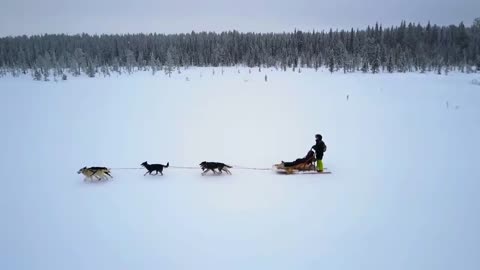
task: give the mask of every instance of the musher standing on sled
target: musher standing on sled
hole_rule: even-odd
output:
[[[323,163],[323,155],[327,148],[325,143],[323,142],[322,137],[320,134],[316,134],[315,137],[316,144],[310,149],[313,149],[315,151],[316,157],[316,163],[317,167],[316,168],[318,172],[323,172],[324,168]]]

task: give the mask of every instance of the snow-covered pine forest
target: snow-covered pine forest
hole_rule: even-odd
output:
[[[434,72],[440,74],[445,74],[453,70],[464,72],[478,72],[480,68],[480,18],[476,18],[470,26],[466,26],[463,22],[457,25],[441,26],[429,24],[423,25],[403,22],[398,26],[386,28],[379,24],[360,30],[300,31],[277,33],[244,33],[233,31],[219,33],[207,32],[180,34],[168,34],[80,35],[48,34],[37,36],[20,36],[0,38],[0,76],[26,74],[31,74],[35,80],[67,80],[69,76],[78,76],[84,73],[90,77],[111,75],[113,73],[130,73],[141,70],[151,70],[154,75],[159,70],[168,75],[180,67],[197,66],[225,66],[242,65],[252,67],[275,67],[282,70],[301,68],[325,68],[332,72],[392,72]]]

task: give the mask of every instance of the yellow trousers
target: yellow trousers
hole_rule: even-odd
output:
[[[324,161],[320,160],[315,161],[317,162],[317,171],[323,171],[324,169],[323,162]]]

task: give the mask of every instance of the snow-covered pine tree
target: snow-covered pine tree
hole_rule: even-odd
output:
[[[425,73],[427,69],[426,56],[423,54],[419,54],[417,60],[417,67],[420,71],[421,73]]]
[[[87,76],[92,78],[95,77],[95,73],[96,73],[95,67],[93,61],[90,59],[88,59],[87,62],[86,72],[85,72]]]
[[[125,53],[126,59],[126,69],[129,74],[131,74],[134,70],[137,64],[135,58],[134,52],[129,49],[126,49]]]
[[[363,73],[367,73],[369,70],[369,61],[370,63],[369,54],[369,49],[367,46],[367,44],[364,44],[361,50],[361,70]]]
[[[143,51],[140,50],[138,54],[137,61],[136,60],[137,64],[138,70],[145,70],[146,64],[146,62],[144,58]]]
[[[80,68],[79,64],[75,58],[72,58],[70,62],[70,69],[69,67],[70,73],[74,76],[80,76],[81,72],[80,73]]]
[[[73,59],[72,61],[74,64],[72,68],[74,69],[72,73],[75,75],[73,76],[79,76],[81,73],[81,71],[85,71],[86,65],[86,59],[85,54],[82,49],[83,48],[76,48],[73,55]]]
[[[380,70],[380,47],[381,46],[377,45],[375,47],[375,52],[371,61],[371,69],[372,73],[378,73]]]
[[[314,65],[315,71],[318,71],[318,68],[322,66],[322,58],[320,54],[319,54],[315,57],[314,58]]]
[[[18,61],[17,65],[20,67],[23,74],[26,74],[28,69],[26,57],[25,51],[21,48],[20,49],[18,55]]]
[[[173,48],[172,50],[170,46],[169,49],[168,48],[167,53],[165,65],[165,69],[164,69],[166,76],[167,74],[170,78],[173,71],[174,63]]]
[[[332,49],[330,49],[328,53],[328,67],[330,72],[333,73],[335,70],[335,59],[334,50]]]
[[[362,59],[362,65],[361,70],[363,73],[367,73],[369,69],[369,67],[368,60],[366,59]]]
[[[37,58],[37,67],[39,67],[40,71],[44,81],[49,81],[50,73],[49,64],[50,66],[50,56],[47,51],[44,56],[39,56],[41,57]]]
[[[51,63],[50,63],[53,73],[54,81],[56,82],[59,75],[58,70],[58,63],[55,52],[53,51],[51,54]]]
[[[334,48],[334,54],[335,70],[339,70],[340,68],[344,67],[345,61],[346,49],[344,43],[340,40],[338,40]]]
[[[6,75],[6,71],[3,64],[0,64],[0,77],[4,77]]]
[[[477,54],[476,59],[476,72],[480,72],[480,54]]]
[[[397,64],[398,68],[398,71],[404,73],[408,70],[407,64],[408,66],[406,54],[403,50],[400,54],[399,59]]]
[[[102,73],[104,76],[105,77],[110,76],[110,72],[108,66],[104,65],[102,65],[100,69]]]
[[[112,64],[112,71],[114,72],[118,72],[116,73],[120,74],[122,73],[119,61],[117,57],[115,57],[114,59],[113,57]]]
[[[42,74],[37,66],[35,66],[33,67],[33,71],[32,75],[34,80],[39,81],[42,79]]]
[[[387,61],[386,68],[389,73],[393,73],[394,71],[394,61],[392,53],[390,52],[387,57]]]
[[[149,66],[153,76],[154,74],[155,76],[155,74],[157,70],[158,63],[156,58],[155,57],[153,52],[151,52],[149,60],[148,65]]]
[[[62,53],[58,58],[56,66],[57,72],[58,75],[61,76],[64,74],[64,71],[67,66],[67,57],[65,53]]]

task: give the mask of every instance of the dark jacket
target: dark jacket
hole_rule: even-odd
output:
[[[313,162],[314,158],[314,153],[311,149],[304,158],[300,158],[295,160],[296,161],[290,162],[282,162],[285,167],[289,167],[298,165],[304,163],[309,163]]]
[[[315,152],[316,154],[316,158],[317,160],[321,160],[323,159],[323,155],[326,150],[326,144],[322,141],[324,140],[317,140],[316,143],[312,148]]]

